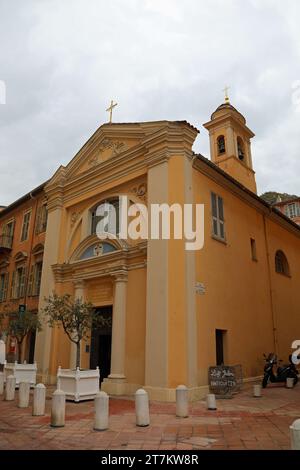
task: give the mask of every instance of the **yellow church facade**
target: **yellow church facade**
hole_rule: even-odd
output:
[[[242,364],[244,377],[249,380],[262,375],[263,353],[275,351],[284,359],[291,353],[291,343],[300,337],[300,228],[257,196],[250,141],[254,135],[247,125],[244,117],[227,101],[214,112],[209,122],[204,125],[210,134],[211,160],[194,154],[192,147],[199,130],[184,121],[165,121],[125,124],[109,123],[101,126],[66,167],[60,167],[45,187],[48,213],[39,309],[43,309],[44,299],[54,291],[59,294],[68,293],[93,303],[98,312],[108,319],[107,328],[91,332],[91,337],[81,348],[81,368],[99,367],[102,378],[101,388],[113,395],[130,394],[142,386],[148,391],[151,399],[170,401],[175,399],[175,388],[182,383],[188,386],[191,400],[203,397],[208,391],[208,368],[217,364]],[[204,244],[202,250],[186,251],[185,239],[109,240],[100,243],[95,231],[96,209],[103,201],[117,202],[120,196],[126,196],[131,202],[144,204],[148,207],[154,204],[204,204]],[[45,322],[43,330],[37,334],[35,356],[38,366],[39,381],[55,384],[58,367],[75,367],[75,351],[61,329],[51,329]]]

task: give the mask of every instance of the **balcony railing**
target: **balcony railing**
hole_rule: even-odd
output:
[[[4,251],[11,250],[12,248],[13,237],[8,235],[0,235],[0,251]]]

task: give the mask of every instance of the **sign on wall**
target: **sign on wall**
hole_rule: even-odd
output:
[[[221,366],[209,367],[208,378],[210,392],[217,395],[226,396],[230,396],[231,394],[240,390],[242,383],[242,368],[240,365],[232,366],[227,366],[223,365]]]
[[[203,283],[197,282],[196,282],[195,286],[195,290],[196,294],[200,295],[204,295],[206,291],[205,286]]]

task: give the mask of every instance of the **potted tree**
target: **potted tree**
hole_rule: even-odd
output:
[[[46,304],[43,310],[48,319],[48,323],[50,327],[62,327],[69,340],[76,345],[76,369],[66,369],[58,368],[57,379],[57,384],[58,388],[66,393],[66,398],[73,401],[78,402],[82,400],[94,399],[99,389],[100,374],[98,366],[95,370],[80,368],[80,348],[82,340],[89,339],[92,327],[100,327],[103,323],[104,319],[96,314],[94,306],[89,302],[85,302],[81,299],[72,300],[71,296],[67,294],[60,296],[55,293],[51,296],[45,299]]]
[[[10,375],[14,375],[16,378],[16,386],[18,386],[21,381],[29,381],[32,387],[36,384],[36,377],[37,367],[36,363],[28,364],[24,360],[24,363],[21,362],[22,348],[23,343],[28,334],[41,330],[41,324],[37,313],[29,310],[19,311],[6,312],[1,315],[1,323],[4,322],[6,335],[14,338],[17,343],[17,352],[18,360],[13,363],[9,363],[5,362],[4,368],[5,378]]]

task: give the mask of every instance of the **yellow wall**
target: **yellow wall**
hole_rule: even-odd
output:
[[[197,281],[204,283],[206,290],[205,295],[197,295],[199,378],[202,384],[207,382],[207,368],[216,364],[215,329],[227,330],[227,339],[225,347],[225,361],[229,364],[243,364],[244,376],[256,376],[262,373],[262,353],[274,350],[270,291],[262,215],[227,190],[199,172],[194,171],[194,182],[195,202],[205,204],[205,248],[196,254],[196,273]],[[224,205],[226,244],[212,238],[211,209],[210,195],[212,191],[224,198]],[[251,256],[250,237],[256,240],[258,262],[253,261]]]
[[[205,248],[197,253],[197,281],[205,283],[206,295],[197,295],[199,357],[198,355],[200,380],[204,382],[207,377],[207,366],[215,364],[215,329],[227,330],[225,349],[225,361],[230,364],[242,363],[245,376],[261,375],[263,363],[262,354],[275,350],[273,327],[277,328],[278,346],[279,355],[286,361],[291,351],[291,342],[300,336],[300,319],[299,315],[300,295],[298,286],[300,285],[300,239],[272,221],[225,188],[214,182],[200,172],[194,171],[194,187],[196,203],[205,203]],[[224,205],[226,244],[212,238],[210,191],[223,197]],[[290,262],[291,278],[275,273],[275,254],[278,249],[283,250]],[[256,240],[257,261],[253,261],[251,256],[250,237]],[[266,226],[266,232],[264,226],[264,219]]]
[[[187,317],[185,307],[185,299],[186,295],[185,286],[185,259],[184,240],[171,240],[169,242],[169,290],[168,294],[169,298],[168,319],[168,336],[166,340],[168,341],[168,385],[172,388],[187,383],[187,342],[186,321]],[[185,200],[184,185],[184,158],[181,156],[171,157],[169,164],[169,201],[170,205],[174,203],[184,204]]]
[[[300,292],[299,288],[300,284],[300,239],[285,230],[277,224],[267,219],[266,228],[270,257],[270,265],[275,325],[277,329],[278,351],[280,358],[286,361],[288,355],[292,352],[291,347],[292,341],[300,339]],[[277,250],[282,250],[286,255],[289,265],[291,278],[275,272],[275,254]]]
[[[126,330],[126,342],[125,365],[125,374],[129,383],[138,384],[144,384],[145,380],[145,342],[146,308],[146,269],[138,269],[128,272],[127,295]]]

